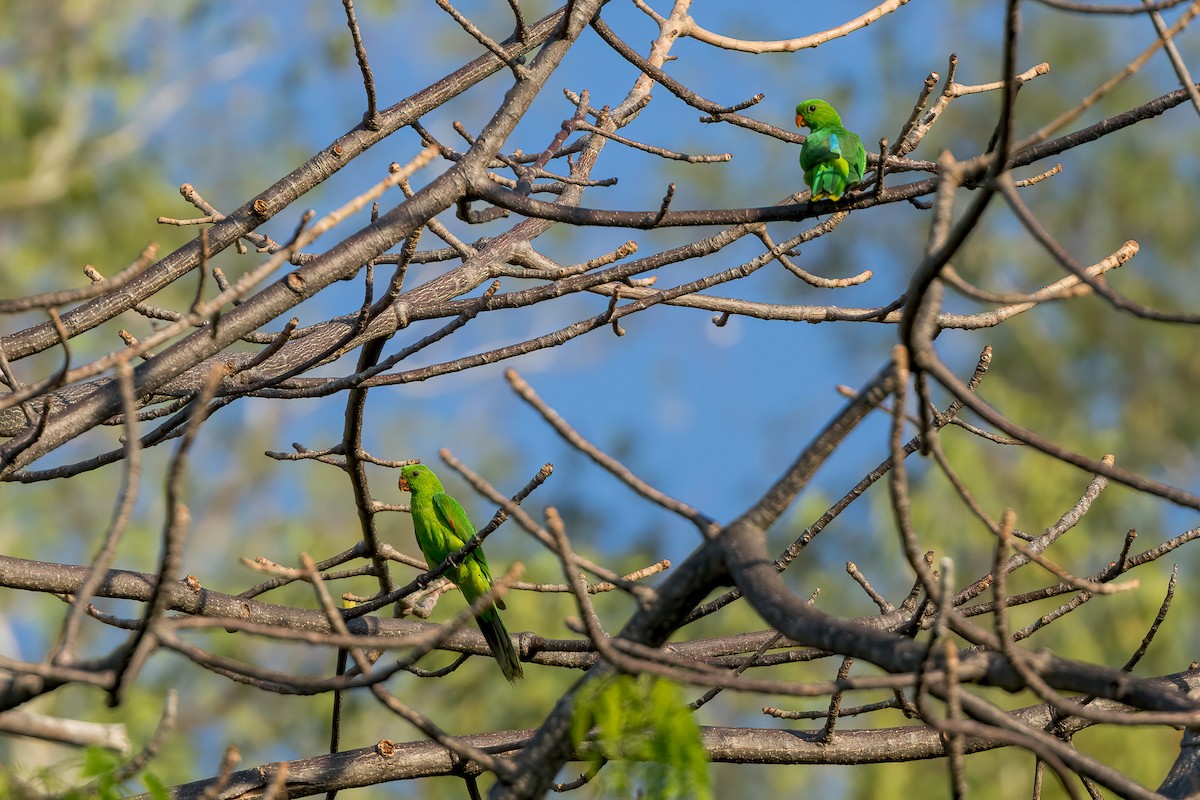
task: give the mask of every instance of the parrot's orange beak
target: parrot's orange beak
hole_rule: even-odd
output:
[[[411,491],[409,484],[405,477],[401,476],[398,482],[398,487],[400,491],[409,492]]]
[[[802,114],[796,114],[795,119],[795,123],[798,128],[802,128],[805,127],[805,120]]]

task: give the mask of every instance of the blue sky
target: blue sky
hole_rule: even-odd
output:
[[[626,336],[618,339],[605,329],[512,364],[589,437],[605,448],[626,442],[634,447],[630,466],[665,489],[724,519],[740,511],[747,493],[764,487],[842,401],[831,388],[838,383],[857,385],[876,369],[878,358],[846,358],[836,341],[837,330],[735,319],[722,330],[712,325],[706,311],[662,309],[625,319]],[[372,414],[385,431],[390,408],[414,403],[419,412],[447,420],[445,426],[424,426],[409,447],[399,447],[382,435],[372,449],[396,457],[412,455],[430,460],[443,445],[470,462],[480,444],[476,435],[458,436],[455,430],[482,428],[481,420],[502,417],[502,424],[488,423],[491,434],[516,447],[530,470],[545,460],[561,461],[565,452],[548,428],[511,396],[501,376],[504,363],[418,385],[374,391]],[[169,159],[176,180],[199,182],[206,173],[236,171],[241,181],[253,181],[244,163],[214,163],[205,155],[255,136],[255,119],[244,115],[259,94],[269,92],[290,74],[289,53],[306,50],[305,41],[327,35],[323,25],[342,25],[338,8],[326,8],[317,32],[310,16],[281,14],[269,4],[259,9],[268,40],[284,39],[297,43],[290,51],[267,50],[244,79],[210,88],[198,101],[203,113],[222,110],[248,122],[222,134],[237,138]],[[415,8],[404,29],[430,25],[448,50],[443,54],[380,45],[399,32],[392,26],[371,27],[370,7],[360,11],[383,106],[433,80],[479,48],[431,7]],[[353,62],[331,73],[309,68],[302,88],[287,103],[298,124],[280,126],[277,119],[256,121],[271,128],[279,148],[311,153],[344,131],[361,113],[361,88]],[[570,110],[557,88],[590,89],[595,103],[617,103],[636,75],[621,64],[599,73],[589,70],[588,58],[601,55],[603,45],[590,36],[582,59],[573,57],[552,80],[551,90],[511,143],[527,151],[542,146]],[[670,66],[682,75],[695,74],[707,95],[723,102],[738,102],[771,81],[767,99],[752,113],[787,126],[798,91],[786,87],[788,70],[744,56],[747,74],[705,74],[703,53],[684,42],[679,51],[693,54]],[[757,138],[698,124],[698,115],[659,89],[655,101],[630,133],[653,143],[693,150],[727,148],[729,136],[741,147],[734,162],[759,161]],[[464,341],[479,349],[497,345],[507,336],[534,336],[604,308],[603,297],[558,302],[566,311],[535,309],[503,320],[481,319],[429,356],[439,360],[457,352]],[[596,173],[622,175],[618,189],[590,191],[588,201],[602,207],[642,207],[665,186],[654,158],[609,147]],[[411,155],[416,137],[404,130],[342,171],[311,199],[296,206],[326,210],[377,177],[385,163]],[[772,202],[800,185],[793,152],[775,142],[781,167],[770,172],[770,187],[728,166],[701,167],[730,189],[730,204],[754,202],[762,191]],[[460,117],[470,128],[482,123],[509,76],[498,75],[456,104],[457,113],[433,113],[424,123],[446,142],[458,141],[449,124]],[[628,237],[653,242],[656,237],[617,231],[595,234],[566,231],[548,235],[545,250],[566,260],[591,256]],[[822,83],[853,84],[855,65],[802,52],[787,58],[799,65],[812,64],[833,75],[806,82],[803,92],[819,93]],[[617,29],[647,38],[653,30],[636,10],[613,3],[610,21]],[[746,282],[750,297],[771,298],[782,281],[777,273]],[[336,399],[328,418],[310,418],[315,437],[336,435],[340,425]],[[749,246],[730,249],[707,265],[728,266],[730,252],[745,260],[758,253]],[[778,28],[742,18],[747,36],[770,37]],[[679,194],[679,208],[713,202],[699,190]],[[297,215],[286,212],[272,221],[277,236],[287,235]],[[825,23],[807,16],[789,21],[797,35]],[[629,163],[650,172],[649,184],[629,183]],[[707,477],[715,463],[724,464],[723,475],[743,477],[717,483]],[[819,386],[799,379],[814,370],[823,376]],[[450,220],[453,229],[469,238],[480,234]],[[598,474],[588,481],[599,489],[612,482]],[[794,370],[765,366],[781,356]],[[727,22],[696,11],[704,25]],[[893,275],[885,292],[893,293],[904,276]],[[835,9],[825,19],[831,23],[847,10]],[[677,279],[666,270],[660,279],[672,285]],[[318,301],[311,312],[325,314],[327,307]],[[357,289],[342,291],[348,303]],[[835,267],[839,275],[858,266]],[[276,175],[260,175],[261,186]]]

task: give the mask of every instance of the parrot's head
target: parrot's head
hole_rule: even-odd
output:
[[[819,99],[810,99],[802,102],[796,106],[796,113],[795,120],[797,127],[814,129],[834,125],[841,125],[841,119],[837,112],[827,101]]]
[[[436,475],[427,467],[421,464],[412,464],[401,468],[398,486],[401,491],[410,492],[423,490],[442,491],[442,487]]]

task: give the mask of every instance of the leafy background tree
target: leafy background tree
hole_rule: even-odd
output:
[[[196,215],[172,188],[188,181],[219,209],[229,212],[352,127],[364,112],[360,75],[338,3],[261,3],[256,8],[99,3],[64,4],[48,16],[11,2],[4,70],[0,197],[5,297],[81,284],[82,263],[114,274],[153,239],[165,255],[196,234],[154,219]],[[623,337],[599,330],[514,365],[589,438],[652,484],[724,522],[740,512],[840,406],[836,385],[861,386],[896,340],[895,325],[833,323],[811,326],[733,316],[719,328],[706,312],[664,306],[622,319]],[[1196,419],[1188,402],[1199,377],[1191,326],[1151,324],[1088,297],[1042,306],[994,329],[943,334],[938,347],[960,374],[969,373],[984,343],[996,350],[985,395],[1012,418],[1090,457],[1116,451],[1119,464],[1180,487],[1196,486]],[[535,499],[559,507],[576,550],[622,573],[666,557],[677,564],[696,547],[695,528],[637,498],[559,438],[508,390],[500,363],[372,392],[363,428],[365,449],[384,458],[434,460],[443,446],[511,494],[546,460],[557,470]],[[360,539],[353,495],[320,464],[279,464],[260,455],[299,442],[316,449],[341,440],[344,396],[312,400],[239,402],[211,418],[196,443],[186,489],[194,513],[183,563],[208,588],[235,594],[259,579],[235,559],[259,556],[292,565],[299,550],[326,556]],[[949,53],[958,52],[957,81],[974,85],[999,79],[1005,9],[998,4],[909,5],[852,34],[794,54],[722,53],[689,38],[677,42],[667,73],[715,101],[732,105],[762,91],[766,99],[745,113],[786,129],[796,100],[826,95],[868,143],[896,136],[930,70],[945,78]],[[1063,172],[1023,192],[1044,226],[1086,264],[1134,238],[1139,256],[1109,279],[1113,286],[1151,307],[1195,308],[1194,245],[1179,210],[1195,207],[1196,119],[1187,106],[1060,155]],[[151,767],[168,786],[214,774],[223,746],[236,741],[246,766],[319,754],[328,736],[330,697],[278,697],[216,678],[164,652],[151,660],[121,707],[107,711],[91,689],[69,686],[36,701],[42,712],[126,724],[137,743],[150,737],[168,689],[190,674],[176,725]],[[673,180],[676,208],[760,207],[802,189],[794,143],[697,121],[697,113],[660,88],[625,135],[685,153],[732,152],[730,163],[684,164],[609,145],[593,177],[620,176],[614,187],[588,189],[586,207],[653,210]],[[850,214],[835,233],[801,246],[799,264],[835,279],[873,270],[865,286],[819,293],[776,265],[736,283],[736,297],[766,302],[874,307],[902,294],[924,248],[930,214],[900,202]],[[1019,91],[1018,139],[1074,105],[1156,39],[1146,16],[1072,14],[1026,2],[1017,71],[1046,60],[1052,69]],[[887,494],[877,489],[835,521],[787,576],[793,588],[835,614],[868,615],[875,609],[840,570],[849,557],[896,603],[913,581],[900,564]],[[59,481],[6,485],[0,552],[34,559],[87,564],[121,478],[114,467]],[[356,5],[382,108],[439,79],[484,50],[435,4]],[[946,455],[989,512],[1013,506],[1024,531],[1039,532],[1071,505],[1084,482],[1074,468],[946,433]],[[463,703],[488,666],[478,658],[438,681],[398,676],[397,695],[420,692],[423,710],[454,734],[537,726],[578,675],[544,668],[501,703]],[[1044,636],[1058,654],[1116,666],[1128,656],[1160,602],[1170,563],[1145,567],[1140,591],[1090,604]],[[505,147],[537,152],[574,111],[559,90],[590,91],[594,104],[619,102],[638,72],[586,31]],[[806,785],[867,798],[902,785],[948,792],[942,763],[841,767],[714,766],[716,797],[756,784],[779,791]],[[966,279],[997,291],[1024,292],[1061,276],[1053,261],[996,203],[951,262]],[[1155,544],[1194,526],[1194,514],[1114,486],[1106,491],[1103,517],[1054,553],[1080,575],[1103,568],[1130,527]],[[988,572],[991,546],[934,468],[913,463],[915,525],[939,555],[954,556],[960,577]],[[887,419],[868,419],[770,535],[778,551],[883,457]],[[795,12],[769,4],[690,8],[699,25],[747,40],[802,35],[835,27],[875,5],[863,1]],[[358,158],[259,229],[284,243],[305,207],[328,212],[413,155],[420,138],[407,127]],[[530,337],[604,309],[607,298],[578,295],[529,314],[488,313],[453,336],[453,350],[429,351],[428,363]],[[933,161],[942,147],[965,159],[984,150],[995,126],[999,92],[957,97],[913,156]],[[561,264],[579,263],[635,237],[643,253],[690,240],[693,232],[556,226],[536,245]],[[54,598],[7,591],[3,654],[36,661],[52,646],[63,608]],[[513,76],[502,70],[421,121],[440,142],[465,151],[453,121],[476,133],[497,107]],[[1121,730],[1081,733],[1091,751],[1153,787],[1175,755],[1171,731],[1135,752]],[[1180,81],[1162,52],[1069,126],[1084,127],[1174,90]],[[197,639],[205,649],[299,673],[327,674],[331,651],[281,643],[270,650],[215,632]],[[142,493],[116,567],[154,572],[165,502],[153,480]],[[413,731],[352,693],[345,708],[344,748],[415,738]],[[567,638],[571,596],[515,592],[511,628]],[[523,561],[530,581],[561,581],[558,561],[507,525],[488,545],[492,562]],[[1186,668],[1196,641],[1185,614],[1175,612],[1139,668],[1148,676]],[[1025,795],[981,776],[1032,772],[1029,754],[1012,748],[974,757],[967,773],[976,796]],[[759,707],[796,701],[725,692],[699,713],[701,723],[764,725]],[[145,338],[159,323],[129,313],[72,343],[77,364],[119,347],[118,328]],[[760,255],[760,242],[747,240],[696,263],[671,266],[659,279],[670,286]],[[361,283],[336,284],[296,309],[303,326],[346,312],[361,303]],[[602,18],[634,48],[658,34],[652,19],[632,5],[608,3]],[[492,37],[508,36],[514,19],[504,4],[462,3],[457,7]],[[743,602],[698,627],[710,636],[760,628],[762,624]],[[2,739],[7,763],[63,762],[62,749]],[[495,509],[451,473],[446,484],[480,523]],[[462,780],[442,777],[399,788],[416,796],[462,796]],[[443,214],[448,229],[468,242],[509,229],[510,220],[472,226]],[[16,363],[26,381],[53,371],[62,357],[52,349]],[[599,616],[618,627],[636,605],[619,595],[597,597]],[[382,515],[383,538],[411,552],[406,518]],[[196,284],[182,279],[153,302],[186,309]],[[85,650],[101,652],[125,636],[85,625]],[[97,444],[79,442],[50,455],[45,467],[91,456]],[[249,269],[248,257],[225,250],[212,261],[233,277]],[[379,501],[399,503],[391,471],[372,471]],[[144,452],[146,475],[162,475],[172,453],[160,447]],[[311,606],[311,589],[288,586],[272,601]],[[832,670],[825,664],[788,673],[794,680],[827,680]],[[33,312],[6,318],[6,335],[45,319]],[[1185,64],[1195,61],[1194,34],[1175,38]],[[770,223],[777,242],[811,221]],[[1024,622],[1056,606],[1054,600],[1012,612]],[[553,11],[551,3],[521,3],[528,21]],[[374,580],[362,577],[337,589],[371,594]],[[444,267],[412,264],[413,286]],[[948,294],[947,310],[969,313],[979,307]],[[1185,576],[1195,560],[1186,547],[1173,556]],[[1168,25],[1194,8],[1182,2],[1165,11]],[[107,612],[136,618],[134,604],[111,604]],[[454,601],[439,604],[436,620],[458,611]],[[453,660],[440,654],[420,663],[430,669]],[[441,323],[414,323],[414,340]],[[1174,603],[1188,608],[1186,579]]]

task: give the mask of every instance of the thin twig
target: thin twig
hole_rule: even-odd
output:
[[[367,109],[363,116],[363,124],[368,130],[377,131],[381,129],[381,124],[376,102],[376,95],[373,75],[369,66],[367,56],[354,10],[353,0],[343,0],[343,4],[347,18],[347,24],[351,34],[356,57],[360,68],[367,101]]]

